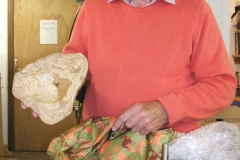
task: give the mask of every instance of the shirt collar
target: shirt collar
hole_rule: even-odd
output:
[[[164,0],[167,2],[171,4],[175,4],[174,5],[176,4],[175,0]]]
[[[175,4],[174,5],[176,4],[175,0],[164,0],[167,2],[171,4]],[[108,0],[108,3],[113,1],[115,0]]]

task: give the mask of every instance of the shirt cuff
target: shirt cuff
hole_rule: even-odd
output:
[[[169,94],[165,96],[158,99],[167,112],[168,116],[168,124],[171,125],[172,125],[178,122],[184,118],[184,108],[181,103],[178,99],[176,95],[174,94]]]

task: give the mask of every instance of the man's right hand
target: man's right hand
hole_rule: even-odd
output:
[[[40,116],[35,112],[33,111],[31,107],[27,107],[22,101],[21,103],[21,108],[24,109],[24,110],[29,108],[30,109],[31,109],[33,117],[37,118],[38,117]]]

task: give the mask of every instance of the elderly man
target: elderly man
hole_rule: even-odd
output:
[[[199,127],[199,120],[207,118],[221,111],[231,104],[235,94],[236,80],[218,27],[210,8],[204,0],[182,0],[180,1],[170,0],[86,0],[83,4],[75,24],[70,41],[63,49],[63,53],[74,53],[81,52],[87,57],[89,64],[89,73],[90,83],[85,97],[83,111],[83,118],[86,119],[93,116],[109,116],[118,117],[111,130],[117,131],[121,125],[125,123],[127,127],[141,134],[148,134],[156,130],[166,127],[170,127],[181,132],[188,132]]]

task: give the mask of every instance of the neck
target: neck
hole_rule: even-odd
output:
[[[137,7],[143,7],[147,5],[152,1],[150,0],[130,0],[130,2],[131,2]]]

